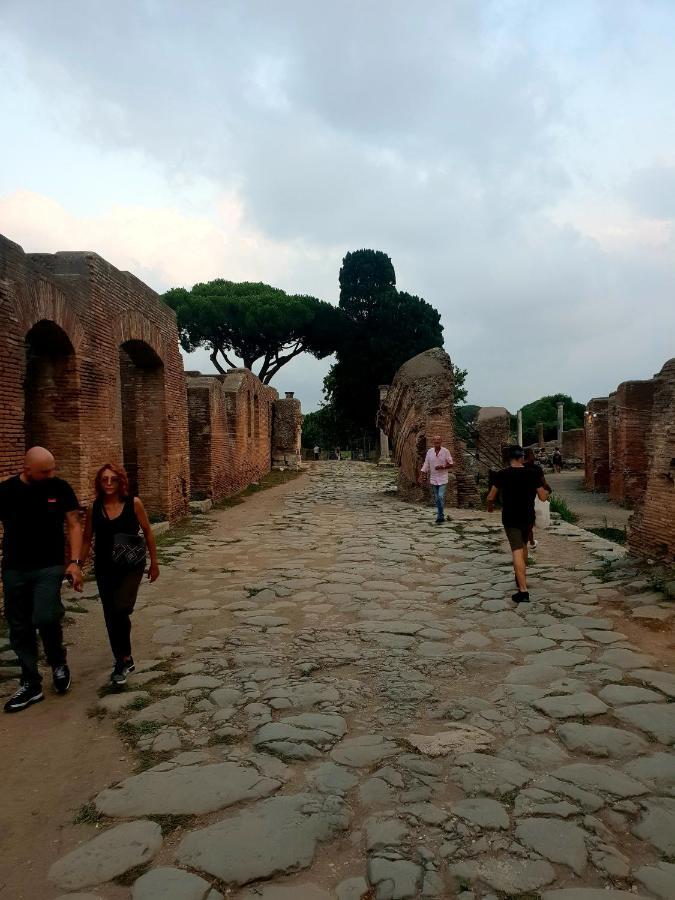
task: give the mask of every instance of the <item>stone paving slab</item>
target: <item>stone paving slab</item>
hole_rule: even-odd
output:
[[[321,463],[275,502],[269,501],[244,529],[231,529],[232,511],[211,510],[173,548],[161,594],[142,586],[137,613],[149,624],[148,658],[123,693],[100,701],[117,720],[143,771],[98,792],[97,808],[145,837],[107,853],[117,827],[96,833],[56,864],[66,890],[101,884],[144,863],[131,889],[132,900],[253,899],[283,900],[452,898],[462,886],[461,900],[532,896],[555,900],[616,900],[667,897],[672,885],[675,824],[675,756],[672,748],[675,657],[665,638],[670,609],[625,556],[577,527],[559,524],[542,535],[528,573],[532,602],[514,608],[510,555],[498,520],[475,510],[449,510],[450,520],[436,528],[432,509],[401,502],[392,494],[396,473],[363,464]],[[153,864],[161,843],[158,822],[176,829]]]

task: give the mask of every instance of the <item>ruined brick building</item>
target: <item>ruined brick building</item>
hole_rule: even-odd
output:
[[[450,475],[446,497],[446,506],[467,507],[477,504],[478,496],[475,478],[468,468],[463,443],[456,438],[454,420],[454,388],[452,366],[449,356],[440,348],[433,348],[410,359],[398,370],[381,404],[378,416],[378,426],[388,435],[392,459],[399,468],[399,492],[410,499],[429,498],[429,487],[420,481],[419,472],[434,435],[440,433],[444,444],[451,451],[455,465]]]
[[[25,253],[19,246],[0,235],[0,379],[3,401],[0,413],[0,479],[20,470],[25,448],[37,444],[47,446],[56,456],[60,474],[70,481],[82,501],[91,497],[94,473],[105,462],[124,463],[134,490],[140,493],[152,519],[174,521],[188,514],[191,496],[216,500],[238,491],[270,470],[276,433],[283,452],[291,444],[299,446],[302,415],[295,399],[292,419],[276,392],[247,370],[234,370],[223,376],[185,376],[174,313],[153,290],[129,273],[120,271],[93,252]],[[276,403],[282,403],[275,418]]]

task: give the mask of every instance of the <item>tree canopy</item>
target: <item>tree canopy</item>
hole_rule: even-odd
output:
[[[557,436],[557,402],[564,402],[564,429],[568,430],[583,427],[585,405],[574,401],[569,395],[561,394],[545,396],[522,407],[523,427],[523,443],[527,445],[537,442],[537,423],[542,422],[544,426],[544,439],[553,441]],[[515,433],[515,417],[513,417],[513,429]]]
[[[202,346],[209,351],[211,360],[218,371],[223,372],[236,366],[232,356],[239,356],[246,368],[251,369],[261,360],[257,375],[265,383],[269,383],[283,365],[304,351],[321,359],[333,352],[342,334],[344,317],[339,309],[312,296],[292,295],[263,283],[237,282],[218,279],[210,282],[197,284],[190,290],[175,288],[163,294],[163,300],[176,312],[181,344],[188,353]]]
[[[374,431],[376,413],[379,403],[378,385],[390,382],[398,368],[408,359],[424,350],[443,345],[443,332],[438,311],[422,298],[396,289],[395,271],[390,258],[383,251],[359,250],[345,254],[340,274],[340,307],[346,318],[344,337],[337,350],[337,359],[324,382],[325,392],[339,419],[355,431]]]

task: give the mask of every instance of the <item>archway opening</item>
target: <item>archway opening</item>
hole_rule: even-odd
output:
[[[65,331],[53,321],[44,319],[38,322],[28,331],[25,338],[26,360],[24,387],[24,432],[26,449],[36,445],[44,446],[52,452],[57,462],[58,474],[69,481],[78,492],[82,489],[81,398],[79,373],[77,359],[73,346]]]
[[[168,481],[166,476],[167,456],[166,451],[167,433],[164,367],[160,358],[150,346],[142,341],[130,340],[121,345],[119,354],[123,463],[129,477],[130,487],[133,493],[141,497],[150,516],[156,520],[168,515]]]

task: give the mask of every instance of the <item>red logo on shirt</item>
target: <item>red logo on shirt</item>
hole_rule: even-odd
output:
[[[50,503],[57,503],[57,499],[55,498],[48,498],[47,502]]]

